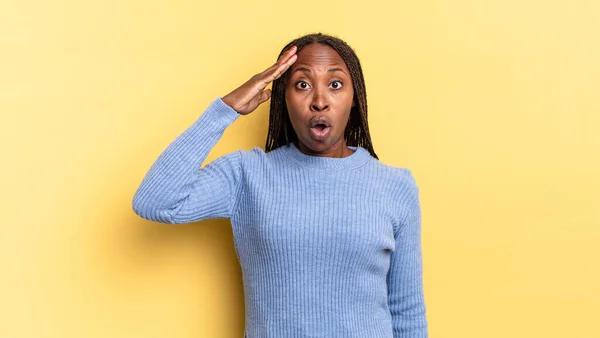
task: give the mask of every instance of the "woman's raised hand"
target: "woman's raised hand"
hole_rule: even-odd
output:
[[[257,74],[252,77],[245,83],[222,98],[223,102],[242,115],[247,115],[256,109],[259,105],[268,100],[271,96],[271,89],[264,89],[273,81],[281,76],[297,59],[296,50],[296,46],[293,46],[282,54],[276,63],[262,72]]]

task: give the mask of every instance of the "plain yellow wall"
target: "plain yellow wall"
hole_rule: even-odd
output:
[[[290,40],[306,33],[321,32],[337,35],[354,47],[362,61],[367,85],[371,131],[377,153],[383,162],[412,169],[420,186],[423,217],[424,282],[431,338],[532,337],[600,337],[600,178],[600,2],[596,0],[528,1],[513,0],[377,1],[170,1],[8,1],[0,3],[0,110],[2,114],[0,276],[0,338],[44,337],[179,338],[204,337],[241,338],[244,322],[242,276],[234,251],[229,221],[222,220],[175,226],[153,223],[137,217],[131,209],[132,196],[147,170],[164,148],[199,116],[209,103],[273,63],[281,48]],[[264,146],[268,117],[268,104],[232,124],[207,160],[238,149]]]

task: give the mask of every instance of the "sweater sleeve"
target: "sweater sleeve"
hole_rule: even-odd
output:
[[[201,168],[200,167],[214,146],[222,136],[226,128],[240,116],[235,110],[224,103],[220,97],[212,102],[195,122],[178,136],[160,155],[146,174],[134,195],[132,205],[134,212],[142,218],[162,223],[188,223],[211,218],[230,218],[236,203],[241,174],[241,151],[233,152],[220,157]]]
[[[396,250],[392,252],[388,274],[388,300],[392,318],[394,338],[428,338],[428,322],[426,316],[426,308],[424,299],[421,236],[421,212],[419,198],[419,190],[411,173],[408,171],[408,179],[404,183],[400,193],[400,200],[406,205],[405,211],[398,228],[394,233],[396,245]]]

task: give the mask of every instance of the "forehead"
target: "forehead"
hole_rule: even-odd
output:
[[[297,54],[297,59],[291,67],[292,71],[301,66],[312,68],[325,68],[331,66],[336,66],[341,68],[347,70],[346,64],[339,54],[330,46],[318,43],[313,43],[302,48]]]

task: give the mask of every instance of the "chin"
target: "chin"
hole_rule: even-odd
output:
[[[331,148],[333,144],[330,138],[322,141],[313,140],[312,138],[308,137],[307,136],[307,140],[302,140],[302,142],[306,147],[315,152],[320,152],[318,153],[324,152]]]

